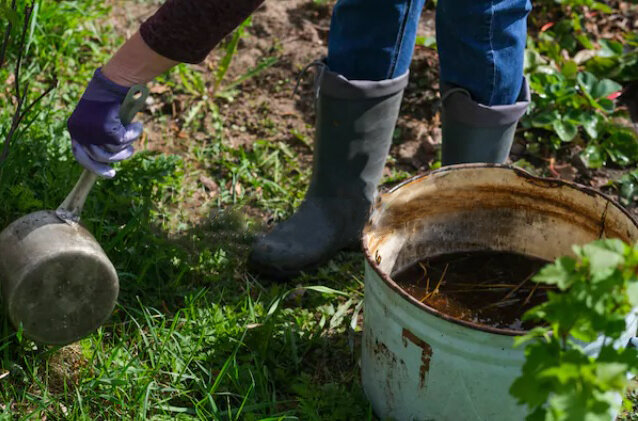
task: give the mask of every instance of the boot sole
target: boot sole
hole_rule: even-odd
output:
[[[338,249],[336,252],[327,257],[320,260],[296,269],[283,269],[263,264],[263,263],[254,261],[251,254],[248,259],[247,264],[249,270],[264,276],[274,281],[287,282],[299,275],[303,272],[312,274],[318,270],[320,266],[326,263],[338,253],[342,251],[354,252],[362,250],[361,242],[358,240]]]

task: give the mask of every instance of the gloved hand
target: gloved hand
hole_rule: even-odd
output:
[[[77,161],[85,168],[103,177],[110,178],[114,177],[116,172],[109,164],[124,160],[132,156],[134,152],[132,143],[139,138],[143,130],[143,123],[135,122],[124,126],[119,117],[120,108],[125,98],[129,88],[115,83],[104,76],[99,68],[86,88],[82,97],[68,121],[67,125],[72,141],[72,150]]]

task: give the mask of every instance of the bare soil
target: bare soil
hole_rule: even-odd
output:
[[[266,58],[277,57],[277,63],[240,85],[231,100],[214,99],[223,118],[223,137],[232,147],[249,149],[256,140],[283,141],[290,145],[307,167],[312,162],[312,142],[314,130],[313,71],[303,72],[305,66],[326,55],[331,10],[335,0],[320,3],[309,0],[278,0],[265,2],[254,14],[252,23],[242,40],[223,84],[231,82]],[[439,111],[438,58],[435,49],[417,46],[411,67],[411,80],[406,90],[386,172],[393,167],[415,174],[428,170],[436,160],[441,140]],[[152,84],[151,115],[147,116],[143,148],[187,156],[194,142],[204,142],[218,129],[212,126],[209,119],[204,119],[197,129],[184,125],[189,110],[201,99],[175,88]],[[609,187],[609,181],[618,179],[625,170],[609,168],[593,170],[584,167],[572,145],[557,153],[548,152],[544,158],[526,156],[524,138],[517,136],[509,162],[524,158],[530,161],[531,167],[525,168],[538,175],[566,179],[598,188],[615,197],[615,190]],[[155,2],[139,4],[122,0],[109,0],[113,7],[110,21],[118,32],[130,36],[158,6]],[[215,70],[224,52],[217,48],[202,64],[193,66],[202,73],[211,98]],[[430,3],[423,11],[417,35],[425,37],[434,36],[434,8]],[[536,33],[543,24],[556,20],[555,16],[532,16],[530,34]],[[619,20],[594,14],[592,20],[602,18],[600,30],[612,33]],[[195,197],[193,203],[183,205],[197,208],[199,202],[207,197]],[[292,94],[298,79],[300,84],[297,94]],[[637,208],[632,204],[629,209],[638,216]]]
[[[241,85],[238,93],[231,101],[217,100],[224,120],[223,135],[235,147],[248,147],[257,140],[285,141],[296,147],[299,153],[311,159],[312,150],[298,138],[301,134],[311,143],[314,130],[314,111],[312,91],[313,70],[301,74],[304,67],[326,55],[331,9],[334,1],[319,4],[308,0],[280,0],[267,2],[254,13],[253,22],[240,42],[238,51],[225,78],[230,83],[267,57],[277,57],[277,63]],[[435,148],[429,146],[441,142],[438,128],[438,62],[436,53],[432,48],[417,47],[413,60],[411,82],[406,92],[392,154],[413,169],[424,168],[434,159]],[[168,89],[153,85],[153,101],[165,112],[168,105],[174,120],[157,124],[153,119],[147,121],[146,147],[167,152],[185,152],[186,142],[174,141],[167,145],[166,137],[188,138],[201,137],[188,132],[182,133],[180,125],[182,113],[193,100],[186,95],[174,97]],[[138,4],[121,0],[111,0],[112,11],[109,21],[119,33],[130,36],[137,28],[157,8],[155,4]],[[209,88],[213,86],[214,72],[224,51],[214,50],[205,61],[194,67],[202,72]],[[433,10],[425,10],[420,24],[419,35],[431,37],[434,33]],[[297,94],[293,95],[294,87],[300,77],[300,85]],[[164,99],[172,99],[172,104],[166,104]]]

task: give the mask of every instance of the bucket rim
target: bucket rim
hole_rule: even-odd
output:
[[[638,219],[611,197],[597,189],[574,182],[565,180],[536,176],[521,168],[505,164],[483,163],[469,163],[467,164],[458,164],[446,166],[426,173],[414,176],[400,183],[388,190],[385,194],[392,193],[407,185],[432,176],[449,172],[483,168],[496,169],[512,172],[519,176],[550,187],[567,187],[575,189],[588,195],[602,197],[624,214],[634,225],[638,228]],[[394,281],[388,274],[381,270],[367,245],[365,239],[368,233],[367,224],[361,235],[362,249],[367,263],[387,286],[405,300],[419,309],[446,321],[468,328],[502,336],[522,336],[528,333],[528,330],[517,330],[506,328],[498,328],[478,323],[454,318],[421,302],[409,294]]]

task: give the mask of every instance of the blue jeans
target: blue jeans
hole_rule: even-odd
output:
[[[523,80],[523,67],[527,16],[531,9],[530,0],[439,0],[436,13],[437,44],[440,62],[440,82],[461,87],[469,91],[474,101],[488,106],[513,104],[519,97]],[[328,48],[328,65],[332,70],[352,80],[379,80],[390,79],[404,74],[409,68],[413,53],[419,19],[425,0],[339,0],[333,11]]]

